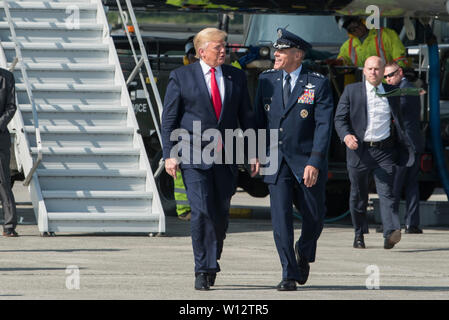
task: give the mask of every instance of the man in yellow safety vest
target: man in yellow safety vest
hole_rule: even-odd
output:
[[[369,30],[364,23],[361,18],[350,16],[341,18],[338,21],[339,25],[346,29],[348,33],[349,39],[341,46],[339,54],[337,58],[342,64],[350,66],[358,66],[363,67],[366,59],[371,56],[377,56],[381,58],[384,63],[396,62],[400,67],[407,67],[408,63],[406,56],[406,51],[404,46],[396,32],[392,29],[386,28],[373,29]]]

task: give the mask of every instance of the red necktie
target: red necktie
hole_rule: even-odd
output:
[[[217,83],[215,75],[216,68],[212,68],[210,69],[211,73],[211,91],[212,101],[215,112],[217,119],[218,120],[219,120],[221,112],[222,106],[221,98],[219,89]]]

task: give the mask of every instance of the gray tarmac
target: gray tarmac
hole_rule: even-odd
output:
[[[21,224],[17,228],[20,238],[0,238],[0,299],[66,299],[168,300],[244,300],[250,302],[256,300],[410,300],[444,300],[449,298],[449,228],[442,227],[424,228],[424,235],[403,234],[401,242],[391,250],[384,250],[382,234],[374,232],[376,225],[372,223],[369,234],[365,236],[366,249],[352,249],[353,231],[348,217],[334,224],[326,224],[318,243],[316,262],[312,264],[309,281],[294,292],[277,292],[275,287],[281,279],[281,267],[274,244],[270,220],[265,218],[269,210],[269,199],[255,199],[239,192],[233,201],[233,208],[252,208],[254,212],[260,212],[260,218],[232,218],[220,263],[222,271],[217,277],[216,284],[209,292],[194,291],[193,257],[189,232],[189,223],[171,216],[167,216],[166,231],[164,236],[93,234],[61,234],[47,238],[41,237],[33,219],[34,215],[25,190],[20,187],[15,187]],[[295,238],[300,236],[301,222],[295,219]]]

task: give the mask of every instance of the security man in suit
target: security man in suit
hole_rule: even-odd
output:
[[[15,230],[17,224],[16,203],[11,189],[10,168],[10,156],[11,138],[7,126],[13,117],[17,109],[15,101],[15,81],[12,73],[4,69],[0,69],[0,194],[4,215],[3,237],[16,237],[19,235]]]
[[[278,31],[278,40],[274,43],[275,53],[274,69],[262,73],[259,80],[255,103],[256,118],[260,129],[277,130],[279,139],[273,144],[266,147],[272,158],[273,152],[277,152],[277,167],[274,174],[264,175],[264,182],[269,185],[273,231],[276,246],[282,267],[282,279],[276,289],[280,291],[296,291],[296,282],[302,285],[306,283],[310,269],[309,263],[315,261],[317,242],[322,230],[325,213],[325,186],[327,179],[327,154],[332,129],[333,101],[329,81],[320,74],[308,71],[302,64],[305,54],[311,45],[296,35],[280,27]],[[292,203],[293,197],[297,197],[303,219],[301,236],[293,247],[294,237]],[[299,188],[294,188],[296,183]]]
[[[408,136],[415,150],[415,160],[412,166],[409,167],[397,166],[396,169],[393,191],[398,205],[404,188],[406,201],[405,224],[405,233],[412,233],[419,234],[423,232],[419,227],[420,222],[419,207],[419,185],[418,180],[420,155],[424,150],[424,139],[420,127],[420,116],[421,106],[419,96],[405,95],[400,97],[401,112],[403,119],[405,132]],[[396,62],[386,64],[385,68],[384,77],[387,83],[402,88],[415,88],[405,77],[402,69]]]
[[[255,128],[254,114],[252,110],[244,72],[229,65],[224,65],[227,32],[213,28],[205,28],[194,37],[194,45],[199,61],[179,68],[171,72],[166,92],[162,117],[162,128],[163,156],[167,173],[176,178],[177,169],[181,171],[191,209],[191,235],[195,266],[195,290],[209,290],[215,283],[216,276],[220,269],[219,263],[227,230],[231,197],[235,193],[238,170],[236,163],[220,161],[223,150],[227,151],[226,141],[222,140],[226,129],[234,130],[240,127],[244,130]],[[207,149],[213,142],[215,146],[211,160],[203,157],[211,152]],[[253,175],[258,172],[258,166],[256,162],[251,164]],[[208,136],[210,132],[222,134]]]
[[[414,160],[414,151],[403,130],[403,125],[400,110],[399,96],[384,97],[380,95],[393,91],[394,87],[387,84],[382,84],[385,63],[378,56],[371,56],[365,62],[363,72],[366,80],[346,86],[338,104],[335,116],[335,128],[340,139],[346,144],[347,168],[351,184],[350,199],[350,209],[355,232],[353,248],[366,248],[363,234],[368,233],[368,228],[366,212],[368,200],[368,176],[373,173],[379,198],[380,210],[383,225],[384,249],[392,249],[401,239],[401,229],[393,192],[393,183],[395,166],[399,162],[409,167]]]

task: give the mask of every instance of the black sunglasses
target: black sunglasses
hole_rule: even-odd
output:
[[[386,79],[391,77],[395,75],[395,74],[399,69],[399,68],[394,71],[386,75],[384,75],[385,80]]]

